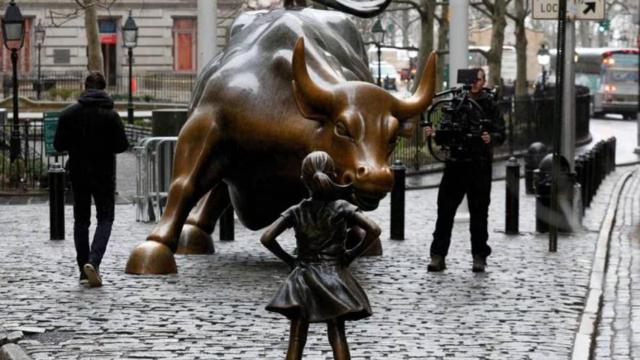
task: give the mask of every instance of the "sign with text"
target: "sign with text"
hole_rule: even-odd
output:
[[[568,0],[567,7],[567,16],[574,15],[577,20],[600,20],[604,19],[605,9],[605,0]],[[534,19],[543,20],[558,20],[559,4],[559,0],[532,0],[532,13]]]
[[[48,156],[55,156],[60,154],[54,148],[53,144],[58,123],[59,112],[44,112],[43,115],[43,127],[45,146],[45,151]]]

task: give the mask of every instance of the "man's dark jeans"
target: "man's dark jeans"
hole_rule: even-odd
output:
[[[114,215],[115,197],[113,188],[100,188],[86,184],[79,184],[73,183],[74,209],[74,239],[77,255],[77,262],[82,273],[82,267],[89,262],[95,266],[99,267],[106,249],[111,232],[114,219]],[[93,240],[89,246],[89,231],[91,211],[91,198],[93,197],[95,203],[97,216],[97,225]]]
[[[488,235],[487,229],[488,211],[490,200],[492,169],[491,162],[487,160],[479,161],[463,161],[447,163],[443,175],[439,188],[437,203],[438,208],[436,226],[430,251],[430,255],[439,255],[445,257],[448,253],[455,213],[466,193],[470,215],[471,250],[473,255],[488,256],[491,252],[491,248],[487,245]]]

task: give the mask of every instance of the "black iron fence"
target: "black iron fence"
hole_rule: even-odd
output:
[[[555,97],[551,96],[539,97],[528,96],[520,98],[507,98],[499,102],[506,128],[507,138],[503,145],[495,149],[495,157],[501,157],[526,150],[531,143],[538,141],[544,143],[550,148],[552,144],[554,117],[554,111]],[[427,146],[427,142],[422,128],[418,127],[413,137],[408,139],[402,139],[398,144],[392,156],[392,161],[399,160],[408,167],[408,172],[427,171],[440,167],[440,162],[433,158]],[[589,140],[590,98],[589,93],[580,92],[576,97],[576,136],[577,142],[585,142]]]
[[[160,73],[146,73],[136,74],[132,80],[134,101],[178,103],[188,103],[196,80],[196,73],[166,72]],[[86,72],[47,72],[42,74],[39,82],[36,74],[20,75],[18,81],[18,88],[19,96],[38,100],[38,88],[40,88],[40,99],[47,100],[71,101],[76,99],[83,90],[83,85]],[[127,101],[129,92],[129,80],[128,75],[119,75],[110,78],[107,90],[116,101]],[[2,76],[2,90],[0,98],[7,98],[12,96],[13,87],[11,74],[5,72]]]
[[[12,162],[10,158],[10,142],[12,127],[12,120],[0,115],[0,191],[36,188],[47,186],[46,174],[49,164],[55,159],[46,154],[42,119],[21,119],[17,129],[20,140],[20,157]],[[555,97],[526,97],[517,99],[507,98],[500,102],[507,130],[507,141],[496,149],[495,156],[504,156],[524,151],[532,142],[539,141],[551,146],[552,142]],[[399,160],[407,166],[408,172],[429,171],[440,166],[427,149],[426,140],[422,129],[418,127],[413,137],[399,141],[391,161]],[[589,139],[589,114],[590,100],[588,92],[576,96],[576,140],[583,142]],[[151,127],[127,124],[125,128],[129,142],[133,146],[142,138],[151,136]],[[58,161],[65,161],[64,157]]]
[[[17,130],[20,139],[19,154],[17,158],[11,159],[11,139],[13,128],[12,120],[6,118],[5,114],[0,114],[0,192],[23,192],[46,188],[48,184],[48,170],[52,162],[58,162],[65,166],[67,161],[67,156],[62,154],[56,155],[47,153],[43,121],[39,119],[28,119],[20,120]],[[131,146],[135,145],[139,139],[151,136],[151,128],[149,127],[125,124],[125,132]],[[49,143],[53,139],[49,135]]]

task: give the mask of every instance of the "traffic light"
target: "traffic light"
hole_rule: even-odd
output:
[[[610,22],[608,19],[604,19],[599,22],[598,31],[600,32],[604,32],[609,30]]]

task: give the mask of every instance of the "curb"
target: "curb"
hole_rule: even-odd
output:
[[[631,177],[635,171],[630,171],[620,177],[615,186],[604,218],[601,226],[596,245],[585,304],[584,308],[580,317],[580,324],[574,340],[573,348],[571,360],[589,360],[594,346],[596,332],[602,307],[602,301],[608,258],[610,237],[614,226],[621,193],[626,183]]]
[[[24,350],[16,344],[10,343],[9,344],[3,345],[0,349],[0,360],[31,360],[32,358],[28,356]]]

